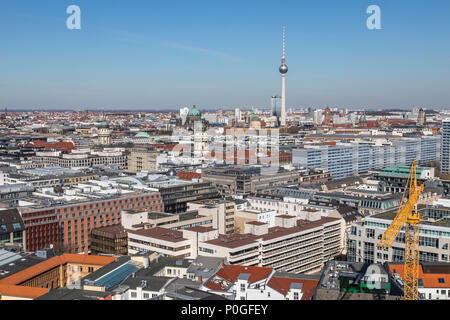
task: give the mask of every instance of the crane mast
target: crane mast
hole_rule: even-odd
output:
[[[405,251],[404,274],[404,300],[418,300],[418,279],[419,257],[419,232],[420,216],[417,210],[417,205],[420,195],[423,191],[424,185],[417,186],[416,168],[415,161],[412,162],[407,184],[405,188],[397,215],[382,237],[377,246],[381,248],[390,248],[403,226],[405,231]],[[407,197],[407,192],[409,193]]]

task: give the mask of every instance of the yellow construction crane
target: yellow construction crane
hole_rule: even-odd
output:
[[[403,226],[405,226],[405,251],[404,274],[404,300],[418,300],[418,283],[419,261],[419,230],[420,216],[417,210],[417,204],[420,195],[423,191],[424,185],[417,186],[416,167],[414,160],[410,170],[408,181],[403,194],[399,210],[395,218],[382,237],[376,247],[385,248],[390,248]],[[408,191],[409,194],[408,198],[405,197]]]

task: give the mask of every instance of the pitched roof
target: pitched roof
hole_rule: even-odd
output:
[[[58,266],[63,265],[67,263],[74,263],[96,265],[106,265],[112,262],[116,259],[115,257],[101,256],[89,255],[71,254],[67,254],[67,253],[60,256],[57,256],[30,267],[14,274],[1,280],[0,279],[0,284],[16,285],[24,282],[42,273],[50,270]]]
[[[224,265],[216,274],[218,276],[228,281],[233,282],[237,281],[240,274],[249,274],[250,276],[248,280],[249,283],[252,283],[268,278],[274,269],[271,268],[260,267],[252,266],[228,265]]]
[[[418,278],[422,280],[424,288],[450,288],[450,274],[446,273],[428,273],[424,272],[422,264],[420,265],[418,274]],[[389,269],[392,274],[394,270],[402,279],[404,279],[404,265],[402,264],[394,265],[396,264],[389,264]]]
[[[10,233],[16,231],[21,231],[25,229],[25,227],[22,219],[20,214],[16,208],[12,209],[2,210],[0,212],[0,234]]]
[[[0,284],[0,296],[5,296],[21,298],[29,298],[33,299],[43,295],[49,292],[49,288],[39,288],[23,286],[9,285]]]
[[[303,293],[302,300],[311,300],[311,299],[318,284],[319,280],[304,279],[292,278],[288,278],[272,276],[270,280],[267,285],[285,296],[289,292],[290,288],[293,283],[298,283],[303,285],[302,290]]]

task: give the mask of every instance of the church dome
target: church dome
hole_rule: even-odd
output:
[[[196,117],[201,116],[201,112],[197,109],[195,105],[189,110],[189,111],[187,115],[189,117]]]
[[[151,138],[149,134],[145,132],[140,132],[134,136],[137,138]]]

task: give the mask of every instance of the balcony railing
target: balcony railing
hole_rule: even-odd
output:
[[[272,251],[268,252],[266,250],[272,247],[268,246],[263,248],[263,257],[267,257],[271,255],[275,254],[279,252],[289,250],[289,248],[302,247],[308,245],[312,243],[320,242],[324,241],[322,237],[317,237],[306,241],[302,241],[302,239],[293,240],[289,241],[285,244],[295,243],[295,244],[288,247],[288,248],[283,246],[283,247],[277,250]],[[279,245],[274,246],[279,248]]]
[[[295,266],[304,264],[316,259],[322,259],[322,251],[321,249],[319,253],[317,250],[311,252],[299,255],[297,255],[293,257],[276,263],[272,263],[268,265],[263,266],[266,267],[270,267],[275,268],[294,262],[296,262],[292,265],[296,265]],[[291,267],[290,265],[289,268]]]
[[[288,252],[287,253],[272,257],[268,259],[264,259],[264,261],[265,263],[274,261],[285,258],[290,257],[296,255],[300,253],[303,253],[320,248],[322,248],[322,243],[320,243],[309,247]]]
[[[292,239],[287,240],[276,243],[271,244],[263,246],[263,250],[264,250],[276,247],[282,246],[293,243],[301,241],[305,239],[310,238],[317,236],[322,236],[322,232],[320,231],[321,232],[316,232],[305,235],[299,236]]]

